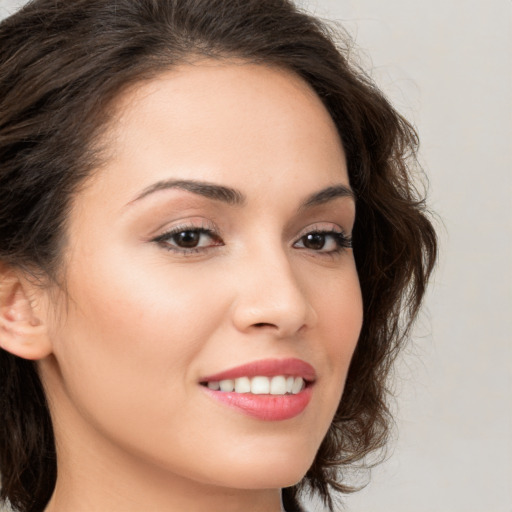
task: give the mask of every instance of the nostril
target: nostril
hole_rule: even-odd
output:
[[[270,323],[257,323],[253,325],[256,327],[277,327],[274,324]]]

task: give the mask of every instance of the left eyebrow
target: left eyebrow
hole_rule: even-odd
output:
[[[309,196],[302,204],[299,209],[300,210],[308,209],[317,206],[321,205],[337,198],[347,197],[352,199],[355,203],[356,197],[353,191],[347,186],[342,184],[338,184],[326,188]]]

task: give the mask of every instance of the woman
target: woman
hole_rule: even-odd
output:
[[[300,491],[316,491],[333,510],[332,491],[350,492],[349,467],[385,444],[389,418],[385,403],[385,381],[392,362],[418,310],[435,259],[436,237],[410,179],[417,139],[415,133],[365,77],[346,60],[347,50],[336,46],[329,29],[285,0],[35,0],[0,25],[0,309],[1,427],[0,450],[1,497],[20,511],[136,510],[297,510]]]

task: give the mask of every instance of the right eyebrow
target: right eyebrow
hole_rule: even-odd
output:
[[[245,204],[246,200],[245,196],[239,190],[224,186],[207,182],[192,180],[176,180],[172,179],[157,182],[144,189],[141,193],[128,203],[128,205],[140,200],[157,191],[176,188],[200,195],[210,199],[217,200],[235,206],[241,206]]]

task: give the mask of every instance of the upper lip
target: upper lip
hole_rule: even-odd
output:
[[[229,379],[235,379],[241,377],[249,377],[262,376],[271,377],[279,375],[286,375],[290,376],[301,377],[305,380],[311,382],[316,380],[316,373],[314,368],[308,363],[300,359],[294,358],[288,358],[286,359],[268,359],[255,361],[235,367],[226,370],[218,373],[206,376],[200,379],[200,382],[206,382],[219,381]]]

